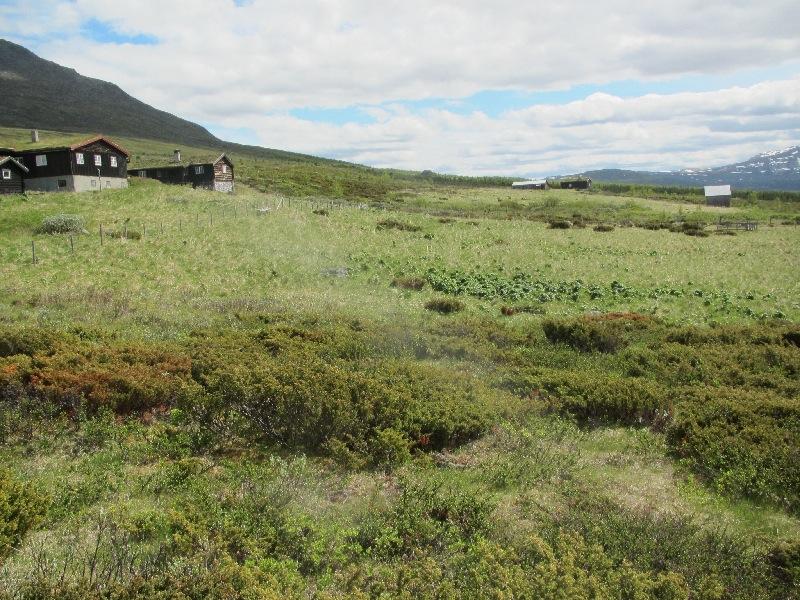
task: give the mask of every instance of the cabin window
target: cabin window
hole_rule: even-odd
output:
[[[97,180],[93,179],[91,179],[91,185],[92,187],[96,187],[97,185]]]
[[[204,168],[201,164],[200,166],[195,166],[195,174],[200,175],[204,173]]]
[[[139,173],[139,177],[142,178],[146,178],[147,176],[147,172],[145,171],[140,171]]]
[[[59,179],[57,184],[58,186],[58,188],[66,188],[67,185],[67,181],[63,179]]]
[[[117,157],[115,156],[111,156],[110,159],[110,166],[113,167],[117,167]]]
[[[46,166],[47,166],[47,156],[45,155],[36,155],[35,162],[37,167]]]
[[[2,169],[2,179],[6,180],[10,180],[11,178],[11,170],[9,169]]]
[[[81,165],[85,164],[84,163],[84,154],[82,153],[76,153],[75,158],[76,156],[76,164]]]
[[[94,157],[94,165],[97,166],[102,166],[102,155],[99,154],[95,154]]]
[[[222,172],[223,174],[227,173],[227,165],[222,164]]]

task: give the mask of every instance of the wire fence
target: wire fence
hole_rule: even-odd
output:
[[[364,210],[383,211],[387,210],[387,206],[327,199],[274,197],[266,202],[249,202],[230,204],[205,210],[197,210],[175,218],[147,219],[127,219],[121,222],[101,222],[93,227],[93,231],[82,234],[52,235],[41,236],[30,240],[30,253],[29,262],[34,265],[39,265],[46,254],[42,251],[57,244],[63,250],[65,243],[71,255],[76,252],[77,240],[92,240],[99,246],[104,246],[115,241],[134,241],[194,232],[206,228],[217,228],[225,224],[249,218],[262,218],[282,210],[305,210],[320,214],[327,214],[332,211],[349,210]]]

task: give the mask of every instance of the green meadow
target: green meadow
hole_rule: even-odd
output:
[[[129,189],[85,194],[30,194],[0,200],[0,598],[521,598],[786,599],[800,594],[800,227],[800,205],[788,200],[737,200],[731,209],[708,208],[676,198],[618,196],[563,190],[512,192],[500,183],[376,170],[285,154],[237,157],[237,193],[229,196],[135,179]],[[172,151],[155,143],[124,139],[138,165]],[[717,232],[718,221],[756,220],[756,231]],[[0,145],[19,140],[20,132],[2,130]]]

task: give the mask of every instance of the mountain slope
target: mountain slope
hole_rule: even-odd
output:
[[[737,188],[787,190],[800,190],[800,146],[793,146],[782,150],[762,153],[742,162],[714,168],[700,169],[687,169],[669,172],[656,172],[609,169],[589,171],[584,174],[596,181],[627,183],[686,186],[697,186],[719,184],[730,184]]]
[[[218,145],[220,141],[201,126],[150,106],[132,97],[114,84],[83,76],[75,71],[39,57],[22,46],[0,39],[0,81],[3,109],[0,113],[0,125],[10,127],[47,129],[61,131],[101,131],[107,134],[129,136],[198,145]]]

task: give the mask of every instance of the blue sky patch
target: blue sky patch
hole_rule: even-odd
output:
[[[154,45],[158,43],[158,39],[153,35],[139,34],[131,36],[116,31],[112,25],[106,22],[95,19],[90,19],[82,24],[80,32],[85,37],[99,43],[127,44],[142,45]]]

